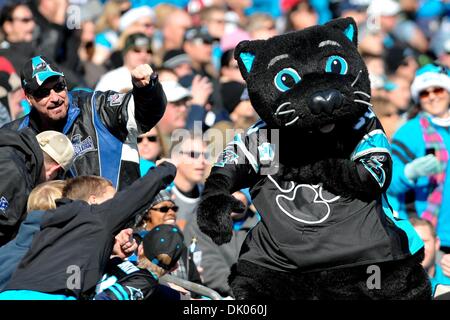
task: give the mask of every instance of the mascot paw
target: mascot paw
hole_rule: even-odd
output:
[[[230,214],[233,212],[240,213],[245,210],[244,204],[232,196],[225,194],[217,194],[219,195],[214,195],[202,200],[202,201],[199,205],[197,212],[197,220],[200,230],[211,238],[218,245],[229,242],[232,236],[232,220]]]

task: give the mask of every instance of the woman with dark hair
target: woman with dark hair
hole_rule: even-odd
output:
[[[393,175],[389,190],[391,202],[401,218],[418,217],[428,220],[436,227],[438,235],[441,240],[441,251],[450,253],[450,181],[447,177],[450,173],[450,169],[448,165],[450,145],[450,73],[447,68],[436,64],[428,64],[418,70],[411,87],[412,98],[416,104],[411,114],[411,118],[395,133],[392,142]]]
[[[315,25],[319,24],[319,16],[314,7],[310,3],[310,1],[305,0],[301,0],[289,9],[285,15],[286,19],[286,25],[285,32],[300,30]]]
[[[170,225],[176,225],[178,207],[172,199],[170,193],[165,190],[160,191],[144,214],[140,216],[135,225],[135,231],[140,237],[144,237],[147,231],[152,230],[154,227],[165,224]],[[171,274],[180,278],[186,280],[200,284],[202,283],[200,276],[194,263],[191,255],[186,248],[182,253],[179,263],[178,269],[171,273]]]

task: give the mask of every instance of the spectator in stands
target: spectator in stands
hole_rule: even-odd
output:
[[[151,39],[142,33],[136,33],[130,35],[127,39],[122,53],[123,55],[123,60],[124,64],[118,68],[108,72],[101,77],[95,89],[101,91],[112,90],[118,92],[125,92],[132,89],[133,86],[130,75],[131,71],[141,64],[152,64],[152,56]]]
[[[240,97],[240,101],[230,110],[230,117],[233,123],[233,128],[239,130],[246,130],[252,125],[256,123],[259,117],[253,107],[249,98],[247,89],[244,89]]]
[[[429,276],[432,284],[432,295],[435,296],[436,287],[439,285],[443,285],[450,286],[450,278],[445,275],[442,270],[437,258],[439,252],[440,246],[440,240],[436,233],[435,229],[430,221],[422,219],[415,218],[411,218],[410,221],[416,231],[423,241],[425,246],[425,256],[422,265]]]
[[[183,241],[184,237],[180,230],[175,226],[161,225],[152,229],[146,233],[138,247],[138,262],[136,266],[129,261],[125,261],[118,257],[112,257],[106,270],[105,280],[98,286],[97,293],[93,300],[150,300],[159,294],[159,281],[161,277],[177,268],[178,262],[185,247]]]
[[[192,67],[195,73],[202,75],[208,75],[209,78],[214,78],[216,75],[213,69],[211,69],[212,53],[212,46],[214,39],[209,33],[206,27],[194,27],[186,30],[184,37],[183,49],[190,58],[192,62]]]
[[[36,136],[30,129],[27,128],[18,132],[6,129],[0,129],[0,211],[1,215],[0,224],[0,246],[14,238],[21,223],[25,219],[26,211],[27,199],[30,193],[39,183],[55,179],[60,171],[67,171],[71,167],[74,157],[74,150],[70,141],[64,134],[53,131],[45,131]]]
[[[405,114],[412,107],[410,87],[410,82],[403,77],[399,76],[393,76],[388,79],[394,85],[393,90],[387,92],[387,96],[390,102],[393,103],[399,114]]]
[[[217,5],[211,5],[213,6],[204,7],[199,13],[200,21],[200,25],[206,27],[209,33],[215,41],[213,41],[212,50],[212,63],[217,73],[220,67],[220,60],[222,53],[220,45],[220,40],[226,32],[226,16],[227,10],[223,6]]]
[[[179,209],[172,198],[170,193],[163,189],[154,199],[152,203],[142,217],[142,220],[138,220],[136,224],[136,231],[140,234],[144,234],[158,226],[163,225],[177,225],[177,213]],[[201,284],[202,283],[198,272],[196,266],[193,261],[192,254],[189,253],[186,247],[182,253],[180,259],[179,267],[173,272],[171,274],[185,280]]]
[[[287,19],[286,28],[286,32],[292,31],[299,30],[318,24],[319,17],[314,7],[310,3],[310,1],[306,0],[301,0],[289,10],[286,14]]]
[[[123,55],[122,53],[126,45],[126,42],[130,35],[138,33],[141,33],[152,40],[155,30],[155,13],[149,6],[143,5],[144,6],[135,7],[127,11],[120,17],[119,26],[120,35],[116,46],[105,64],[108,69],[112,70],[121,67],[124,63]]]
[[[34,17],[32,12],[27,4],[23,2],[15,2],[10,4],[6,4],[1,10],[0,17],[0,23],[3,40],[0,44],[0,56],[6,57],[13,65],[15,70],[21,70],[22,66],[34,55],[35,49],[33,41],[33,32],[36,27]]]
[[[401,120],[397,109],[393,102],[386,97],[379,96],[371,98],[372,109],[381,123],[385,133],[389,141],[391,141],[394,133],[395,133],[401,124]]]
[[[77,71],[80,65],[78,54],[78,49],[80,44],[80,40],[76,29],[68,23],[69,13],[68,15],[69,0],[38,0],[29,2],[36,24],[36,49],[35,53],[46,57],[58,64],[60,68],[65,74],[67,82],[70,88],[80,85],[84,85],[82,77]],[[23,64],[16,69],[21,70]]]
[[[235,60],[233,55],[234,51],[233,49],[229,49],[222,54],[221,60],[220,77],[221,91],[221,95],[223,99],[223,104],[225,109],[231,114],[236,105],[240,102],[240,98],[245,88],[245,82],[243,79],[238,67],[237,61]]]
[[[385,49],[384,59],[386,68],[385,68],[387,76],[396,76],[404,78],[411,84],[414,79],[415,73],[418,69],[419,65],[417,61],[416,54],[412,49],[402,46],[395,46],[386,50]]]
[[[157,127],[160,133],[162,139],[161,143],[163,148],[162,153],[164,157],[168,157],[170,148],[172,143],[171,138],[172,133],[177,129],[185,128],[188,112],[188,102],[192,97],[191,93],[177,82],[173,81],[162,81],[161,84],[167,97],[167,104],[166,111],[160,121],[158,122]]]
[[[163,59],[162,68],[169,68],[173,70],[176,74],[178,78],[183,78],[183,77],[191,75],[193,72],[192,66],[192,62],[189,56],[181,49],[173,49],[175,50],[170,50],[165,53]]]
[[[25,97],[22,89],[21,91],[20,79],[10,61],[4,57],[0,57],[0,127],[9,122],[21,116],[24,111],[22,104]]]
[[[192,27],[192,19],[190,15],[185,11],[181,9],[176,9],[169,14],[164,20],[163,25],[161,29],[163,37],[163,55],[167,52],[171,50],[176,50],[181,49],[183,45],[184,35],[187,29]]]
[[[164,93],[152,68],[148,65],[139,65],[126,77],[131,78],[134,90],[125,94],[120,94],[112,91],[100,92],[88,92],[81,90],[68,92],[64,75],[53,62],[42,56],[36,56],[23,67],[21,74],[21,81],[29,103],[33,106],[29,115],[5,125],[15,131],[25,127],[31,127],[36,133],[50,129],[65,133],[71,137],[77,158],[71,171],[72,175],[103,175],[112,181],[113,185],[121,189],[139,177],[139,157],[136,144],[136,138],[138,134],[149,131],[159,120],[164,113],[166,101]],[[134,111],[129,103],[132,97],[134,101]],[[99,156],[107,152],[108,156]]]
[[[102,14],[96,22],[95,50],[93,58],[93,62],[98,65],[104,64],[109,58],[111,54],[116,48],[119,37],[119,23],[123,8],[121,7],[123,3],[129,3],[128,1],[112,0],[105,3]]]
[[[252,40],[264,40],[277,35],[277,32],[274,18],[269,15],[265,13],[253,13],[248,19],[246,30],[249,34]]]
[[[449,110],[450,98],[450,77],[448,69],[439,65],[429,64],[419,69],[410,89],[413,99],[416,104],[411,114],[412,119],[405,123],[395,134],[392,141],[393,174],[392,181],[388,190],[393,206],[398,212],[401,218],[418,217],[430,221],[435,227],[441,242],[441,252],[450,253],[450,181],[448,177],[450,173],[449,159],[450,141],[448,130],[450,123],[450,114]]]
[[[339,5],[339,17],[352,17],[355,21],[358,26],[360,26],[367,21],[367,8],[370,3],[370,0],[344,0],[339,2],[338,7]]]
[[[160,137],[156,126],[149,131],[137,137],[139,156],[140,154],[140,170],[141,176],[145,175],[149,169],[156,166],[156,160],[158,160],[161,154],[161,150]]]
[[[0,255],[2,258],[0,261],[0,291],[2,291],[8,282],[19,263],[30,247],[35,234],[40,231],[40,224],[47,209],[48,210],[56,208],[56,200],[62,197],[62,192],[65,185],[65,181],[59,180],[45,182],[40,184],[32,190],[28,198],[27,205],[27,216],[21,224],[16,237],[12,240],[0,248]]]
[[[175,166],[168,162],[163,162],[157,168],[153,169],[151,175],[147,175],[136,181],[127,189],[116,194],[111,182],[101,177],[91,176],[77,177],[67,182],[63,192],[64,198],[57,202],[57,209],[53,210],[51,215],[46,215],[41,223],[41,231],[35,235],[31,248],[24,257],[5,289],[0,295],[0,299],[70,299],[91,299],[95,293],[95,286],[104,273],[106,265],[113,251],[114,244],[113,237],[129,223],[133,223],[136,215],[149,205],[158,192],[172,182],[176,172]],[[125,243],[124,250],[132,248],[133,243]],[[78,268],[75,272],[79,277],[73,275],[73,268]]]
[[[233,221],[233,234],[230,242],[219,246],[214,243],[210,238],[200,231],[195,218],[187,226],[184,231],[185,239],[185,243],[189,243],[194,237],[197,241],[192,245],[196,245],[196,248],[191,247],[191,249],[201,253],[201,259],[197,262],[202,271],[201,276],[204,284],[208,287],[216,291],[221,295],[225,297],[229,296],[233,296],[231,289],[228,283],[228,277],[230,274],[232,265],[237,262],[241,247],[246,237],[248,232],[259,220],[258,215],[254,212],[248,209],[249,201],[242,192],[238,191],[232,195],[237,199],[244,203],[247,210],[242,213],[231,213],[231,217]]]
[[[187,30],[185,34],[183,48],[192,61],[192,65],[193,73],[182,78],[179,81],[184,87],[189,88],[194,92],[194,80],[198,74],[202,78],[206,76],[212,85],[212,89],[211,94],[208,98],[208,102],[210,108],[203,118],[203,129],[205,130],[222,121],[229,121],[228,113],[227,113],[222,104],[222,98],[220,92],[220,85],[217,79],[216,71],[212,66],[212,45],[215,39],[210,35],[205,27],[195,27]],[[192,121],[188,121],[188,125],[193,123]],[[191,124],[187,126],[191,129]],[[201,81],[204,82],[203,78]]]
[[[201,136],[181,136],[181,140],[174,142],[171,151],[171,156],[177,163],[177,176],[175,177],[174,184],[169,188],[175,203],[179,208],[179,213],[177,219],[177,225],[183,230],[190,221],[196,217],[195,214],[202,190],[208,163],[209,156],[207,151],[207,147]]]

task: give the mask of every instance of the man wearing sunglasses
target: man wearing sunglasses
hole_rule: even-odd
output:
[[[203,141],[201,136],[185,137],[180,141],[175,142],[172,147],[170,152],[171,158],[175,160],[177,164],[177,174],[175,178],[174,183],[169,189],[174,198],[174,202],[179,208],[177,224],[183,231],[187,224],[196,217],[196,209],[199,202],[208,165],[209,156],[206,143]]]
[[[125,44],[120,56],[123,58],[123,65],[104,74],[100,79],[95,89],[100,91],[113,90],[119,92],[124,92],[130,90],[133,86],[129,74],[133,69],[142,64],[151,64],[153,55],[151,45],[151,38],[140,32],[138,33],[133,33],[126,38]]]
[[[139,177],[139,157],[136,144],[136,138],[138,134],[149,131],[161,118],[165,110],[166,98],[156,74],[149,65],[143,64],[134,68],[129,76],[134,87],[130,92],[121,94],[113,91],[99,91],[89,92],[84,90],[68,91],[64,74],[60,71],[57,65],[42,56],[35,56],[23,68],[21,74],[21,82],[27,99],[32,106],[30,114],[5,125],[11,129],[19,130],[25,127],[30,127],[37,133],[46,130],[54,130],[66,134],[74,145],[76,159],[70,172],[71,176],[86,175],[99,175],[113,182],[113,186],[121,190]],[[134,103],[129,103],[133,99]]]

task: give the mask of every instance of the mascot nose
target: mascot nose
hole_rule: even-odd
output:
[[[316,115],[324,111],[330,114],[336,108],[340,107],[342,103],[343,98],[341,93],[337,90],[333,89],[327,89],[329,90],[320,91],[315,93],[311,96],[310,101],[309,107],[312,113]]]

